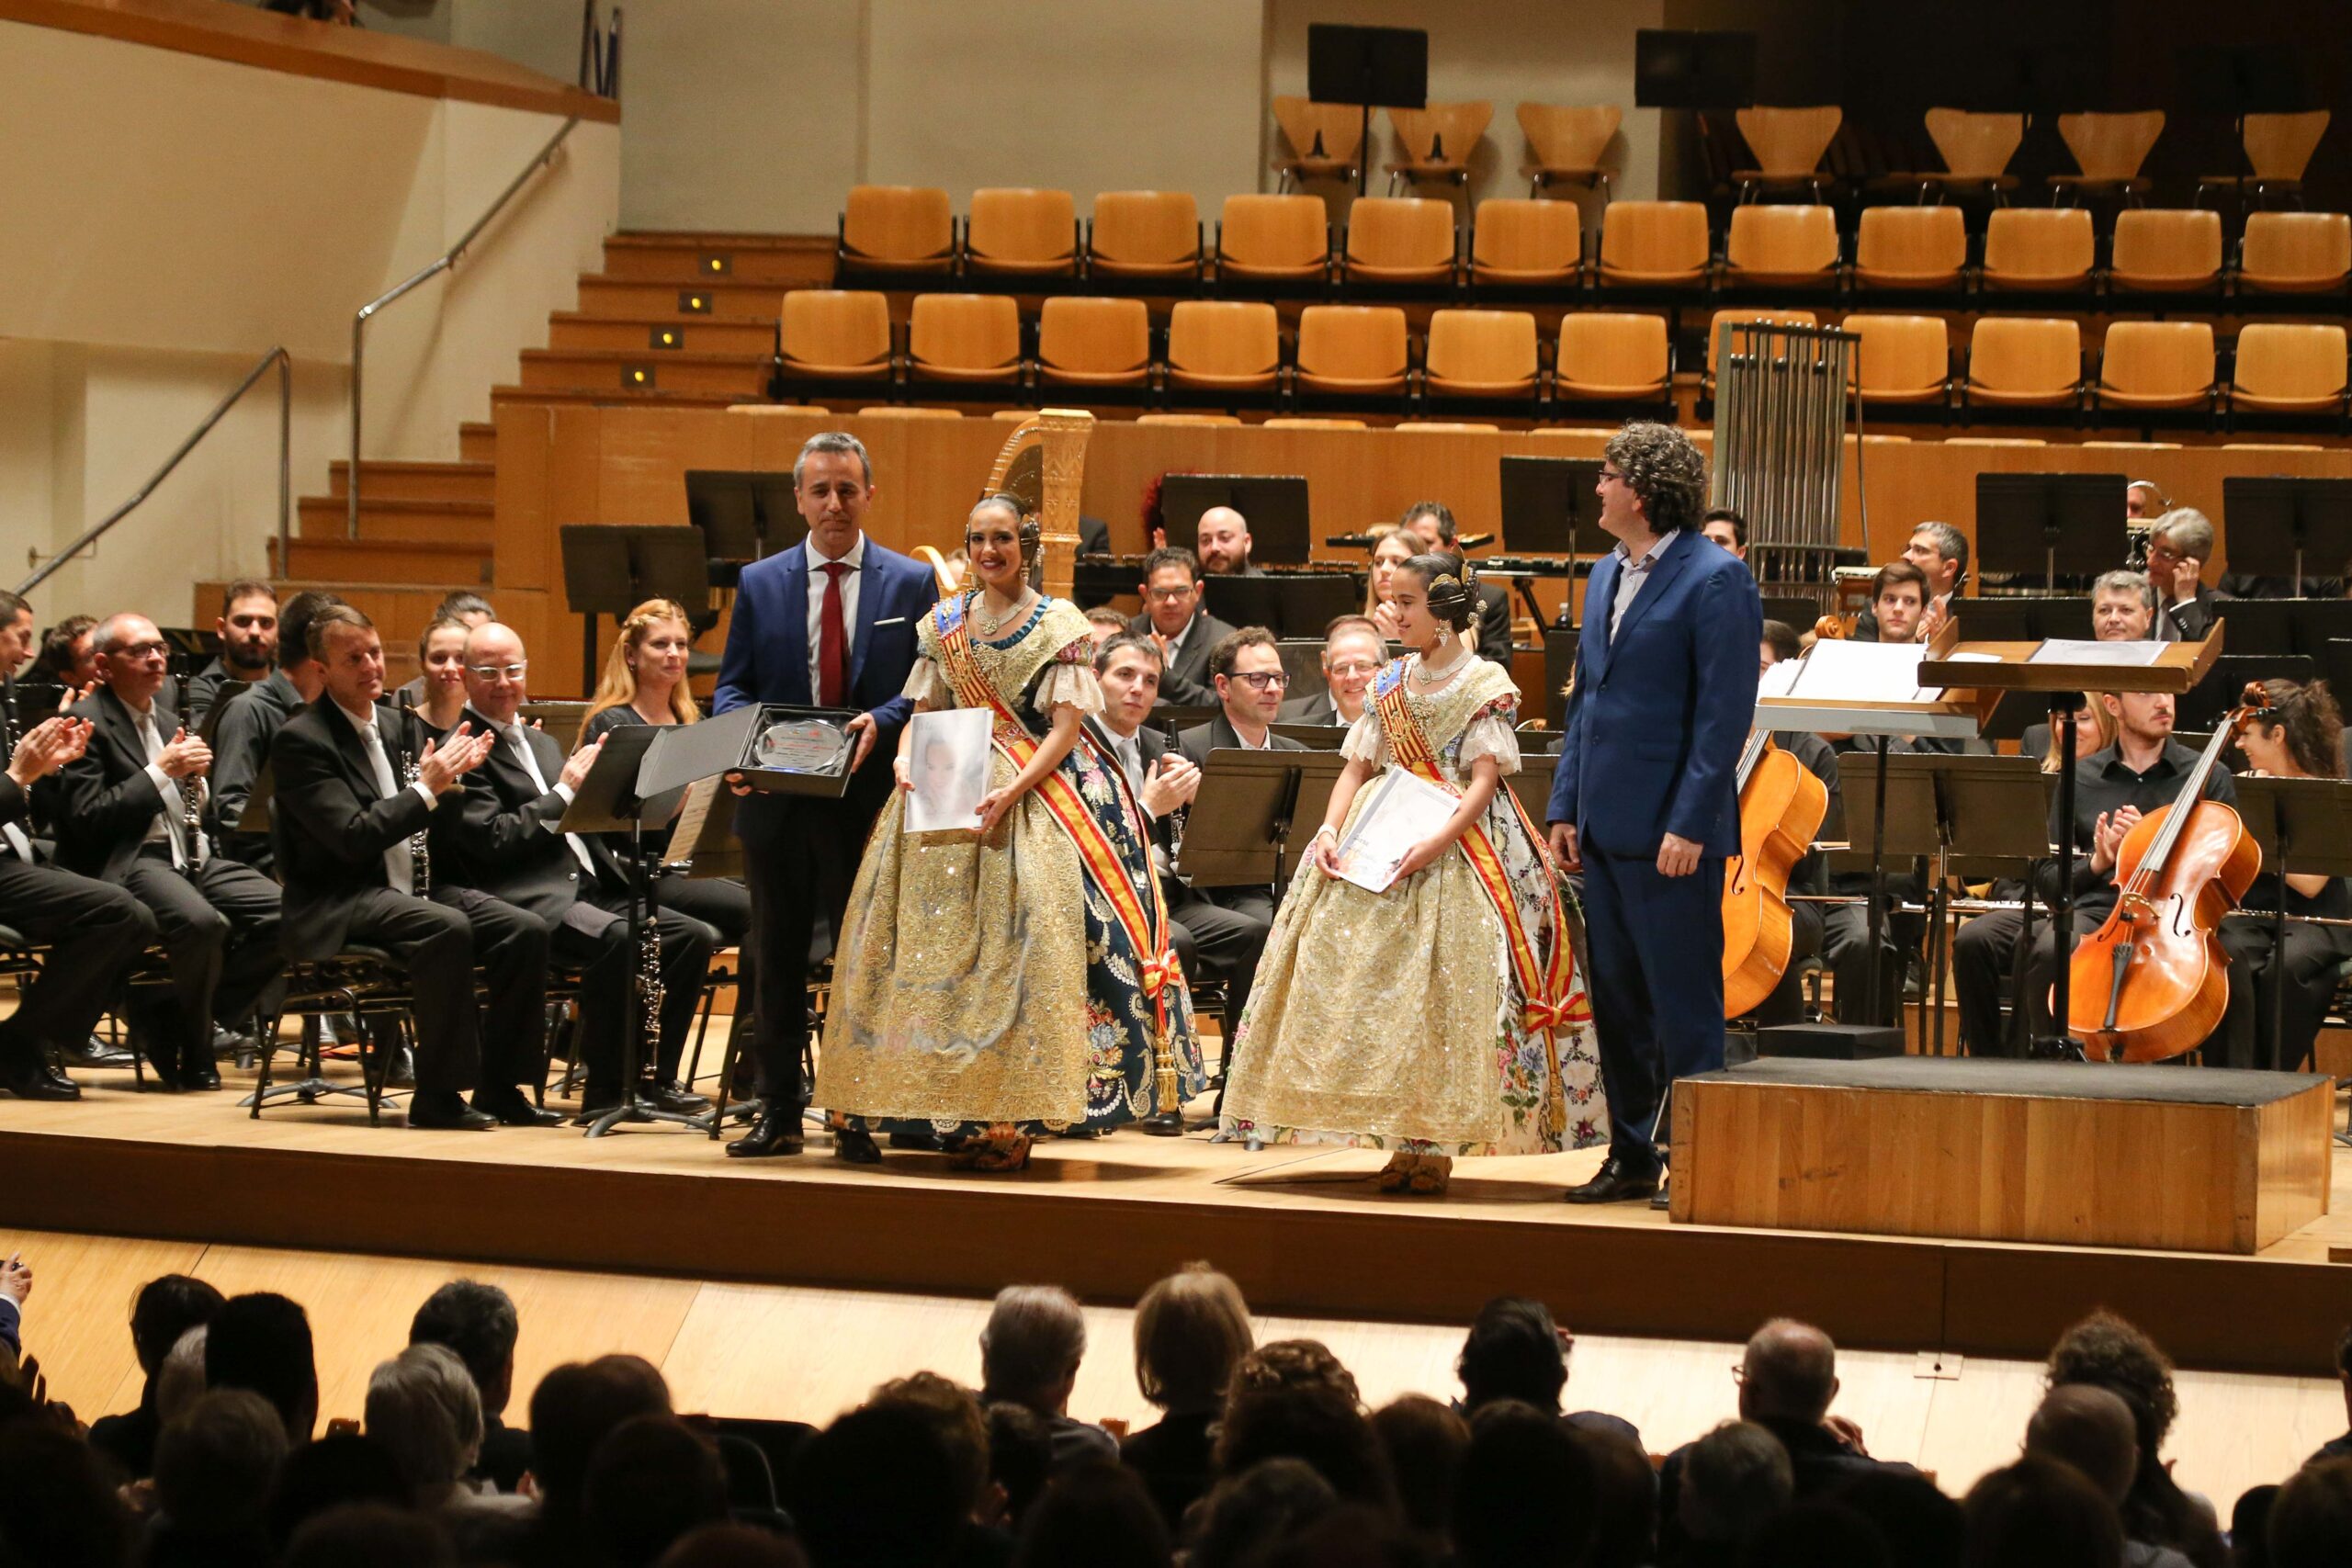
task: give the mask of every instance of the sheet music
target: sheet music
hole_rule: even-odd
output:
[[[722,781],[718,775],[701,779],[686,785],[672,833],[662,857],[665,864],[682,864],[691,861]]]
[[[2166,644],[2152,640],[2111,641],[2089,641],[2072,639],[2048,639],[2030,655],[2029,663],[2075,663],[2115,667],[2144,667],[2155,664]]]
[[[1942,688],[1921,688],[1917,672],[1927,648],[1919,643],[1879,643],[1826,639],[1815,642],[1800,662],[1785,694],[1799,699],[1856,703],[1905,703],[1939,700]]]
[[[1386,891],[1396,881],[1397,867],[1414,845],[1432,836],[1450,819],[1459,802],[1458,798],[1403,769],[1393,769],[1379,783],[1374,797],[1366,805],[1338,848],[1341,878],[1377,894]]]

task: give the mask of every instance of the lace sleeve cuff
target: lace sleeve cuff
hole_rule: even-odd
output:
[[[1034,703],[1038,712],[1050,716],[1057,707],[1066,705],[1075,707],[1082,716],[1102,713],[1104,704],[1101,687],[1093,671],[1088,664],[1056,660],[1040,675]]]
[[[1341,754],[1350,761],[1360,761],[1374,767],[1385,766],[1390,761],[1390,754],[1384,732],[1375,715],[1368,710],[1351,725],[1340,747]]]
[[[900,694],[934,711],[956,706],[956,699],[952,689],[936,661],[927,657],[918,657]]]
[[[1521,770],[1521,757],[1513,729],[1504,718],[1491,712],[1470,722],[1464,729],[1459,753],[1459,764],[1465,772],[1480,757],[1493,757],[1502,773],[1508,776]]]

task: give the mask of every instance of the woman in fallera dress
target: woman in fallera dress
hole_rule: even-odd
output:
[[[837,956],[814,1097],[832,1112],[837,1156],[860,1164],[880,1159],[874,1131],[931,1133],[967,1168],[1003,1171],[1024,1168],[1036,1134],[1075,1127],[1101,1131],[1175,1105],[1202,1088],[1198,1046],[1138,809],[1119,772],[1080,742],[1082,716],[1102,708],[1085,615],[1027,586],[1039,531],[1011,498],[989,497],[970,513],[966,541],[977,590],[943,599],[920,627],[918,660],[906,689],[918,712],[978,706],[993,715],[989,790],[981,801],[979,830],[906,835],[901,821],[911,781],[911,723],[902,734],[896,768],[900,786],[866,844]]]
[[[1420,554],[1397,568],[1391,585],[1400,638],[1415,651],[1384,668],[1341,748],[1347,760],[1319,831],[1280,909],[1237,1035],[1225,1122],[1237,1135],[1270,1142],[1335,1143],[1391,1150],[1379,1181],[1384,1191],[1442,1192],[1455,1156],[1544,1153],[1604,1143],[1608,1128],[1589,1011],[1575,968],[1557,885],[1535,834],[1503,780],[1521,766],[1514,733],[1518,693],[1506,672],[1471,652],[1458,634],[1472,624],[1476,582],[1458,557]],[[1412,847],[1386,891],[1375,894],[1340,877],[1339,843],[1372,795],[1364,786],[1399,767],[1460,797],[1442,829]]]

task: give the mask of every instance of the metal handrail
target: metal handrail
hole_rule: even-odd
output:
[[[15,592],[24,596],[90,546],[144,502],[274,363],[278,369],[278,510],[279,570],[284,571],[291,513],[290,468],[290,355],[282,344],[267,352],[130,498],[47,560],[16,586]],[[28,566],[40,561],[37,550],[28,549]]]
[[[365,332],[368,322],[379,312],[436,275],[451,269],[474,241],[538,169],[546,165],[580,121],[577,116],[571,117],[447,253],[385,293],[359,308],[355,314],[352,332],[349,461],[347,478],[347,538],[357,538],[361,490],[361,443],[363,414],[363,378]]]

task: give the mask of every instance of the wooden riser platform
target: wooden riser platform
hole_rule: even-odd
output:
[[[456,1134],[369,1127],[356,1104],[274,1108],[254,1122],[225,1094],[186,1097],[130,1093],[127,1072],[83,1072],[85,1100],[63,1106],[0,1100],[0,1223],[54,1230],[961,1294],[1054,1279],[1091,1298],[1127,1301],[1180,1262],[1205,1257],[1235,1275],[1261,1311],[1461,1322],[1495,1293],[1530,1293],[1556,1303],[1585,1331],[1737,1341],[1773,1313],[1814,1319],[1852,1346],[2035,1358],[2083,1312],[2106,1304],[2139,1321],[2185,1365],[2322,1375],[2344,1315],[2347,1277],[2327,1251],[2352,1239],[2341,1217],[2322,1220],[2251,1258],[1674,1225],[1645,1205],[1574,1209],[1559,1194],[1598,1165],[1599,1153],[1462,1162],[1451,1194],[1436,1201],[1382,1196],[1373,1187],[1377,1152],[1239,1148],[1122,1132],[1102,1142],[1046,1142],[1029,1173],[997,1179],[954,1172],[939,1156],[891,1155],[878,1170],[836,1165],[818,1136],[808,1156],[756,1164],[727,1159],[707,1137],[673,1128],[637,1130],[590,1143],[574,1129]]]

